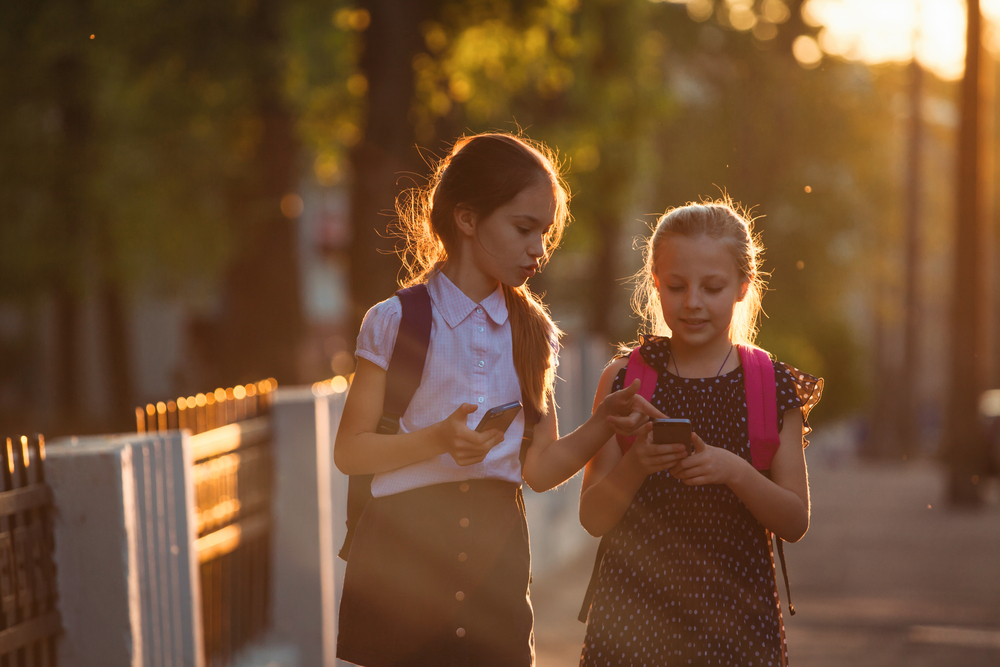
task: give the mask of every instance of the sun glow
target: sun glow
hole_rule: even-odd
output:
[[[829,54],[872,64],[909,61],[915,55],[920,63],[944,79],[956,79],[962,76],[964,67],[966,16],[966,3],[962,0],[806,0],[802,9],[804,21],[821,29],[818,38],[823,51]],[[1000,44],[995,26],[1000,15],[1000,0],[981,0],[982,10],[986,19],[985,42],[996,53]]]

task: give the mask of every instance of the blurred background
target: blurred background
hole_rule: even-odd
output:
[[[62,0],[15,0],[3,4],[0,40],[0,420],[9,432],[90,433],[131,429],[134,405],[269,376],[286,386],[350,373],[357,326],[368,307],[393,293],[399,273],[392,228],[394,199],[402,189],[423,185],[431,163],[461,134],[488,130],[519,131],[559,149],[572,191],[575,222],[547,269],[532,281],[568,335],[567,341],[598,340],[610,357],[613,343],[635,339],[627,279],[640,265],[634,243],[665,208],[725,193],[752,210],[765,245],[770,282],[759,343],[783,359],[828,381],[815,421],[850,420],[863,453],[880,458],[942,452],[950,388],[964,386],[949,367],[963,332],[982,330],[974,348],[977,391],[997,384],[994,251],[993,70],[1000,2],[983,0],[979,84],[972,196],[958,189],[971,180],[959,155],[967,7],[961,0],[440,0],[341,2],[334,0],[229,0],[225,2]],[[971,266],[954,239],[968,238],[981,266],[970,286],[956,282],[956,267]],[[966,300],[979,324],[955,326],[955,294]],[[958,233],[961,218],[978,218],[973,231]]]
[[[827,381],[823,400],[811,418],[827,464],[863,459],[873,485],[893,478],[876,466],[915,460],[934,462],[899,483],[922,509],[932,470],[944,472],[941,495],[958,507],[997,507],[988,485],[998,470],[998,449],[983,428],[1000,401],[984,391],[1000,386],[996,206],[994,62],[1000,50],[1000,0],[581,0],[128,0],[7,0],[0,13],[0,432],[78,435],[135,430],[135,406],[271,377],[284,387],[352,373],[354,340],[365,310],[393,293],[401,276],[392,227],[396,195],[424,183],[431,164],[462,134],[491,130],[521,132],[558,150],[573,194],[573,223],[547,268],[531,281],[567,334],[565,426],[578,424],[594,391],[593,372],[636,335],[628,279],[641,265],[636,243],[664,209],[705,197],[731,196],[754,214],[770,277],[759,343],[779,358]],[[857,495],[859,476],[833,477],[826,488]],[[814,547],[820,573],[835,538]],[[995,600],[979,618],[1000,625]],[[850,521],[854,508],[829,518]]]

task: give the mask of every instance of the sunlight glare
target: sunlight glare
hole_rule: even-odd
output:
[[[822,27],[818,40],[825,52],[851,60],[858,60],[871,64],[909,61],[915,53],[920,63],[944,79],[958,79],[964,70],[965,15],[966,9],[964,0],[811,0],[807,0],[803,7],[803,18],[809,24]],[[983,0],[984,15],[994,17],[1000,14],[1000,0]]]

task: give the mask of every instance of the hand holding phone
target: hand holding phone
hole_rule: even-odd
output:
[[[654,419],[652,430],[654,444],[674,444],[679,443],[685,445],[689,455],[694,453],[694,448],[691,438],[692,428],[690,420],[686,419]]]
[[[490,408],[484,415],[475,430],[481,432],[492,429],[496,429],[504,434],[521,409],[521,405],[519,401],[515,401],[510,403]]]

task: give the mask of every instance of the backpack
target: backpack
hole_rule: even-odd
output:
[[[395,292],[400,301],[402,309],[398,331],[386,375],[386,387],[382,414],[376,432],[390,435],[398,433],[400,419],[405,412],[420,384],[429,346],[432,316],[432,306],[426,284],[421,283]],[[347,562],[358,522],[372,496],[371,489],[373,475],[349,475],[346,515],[347,530],[344,543],[337,556]],[[522,465],[533,436],[533,428],[540,418],[536,410],[523,399],[525,427],[520,449],[519,459]]]
[[[774,366],[767,352],[761,349],[739,344],[738,350],[743,368],[745,396],[748,414],[748,426],[751,454],[751,462],[754,468],[769,478],[771,462],[780,444],[780,437],[777,426],[777,401]],[[623,387],[628,387],[637,378],[640,382],[639,395],[651,402],[657,383],[657,374],[641,356],[641,345],[633,349],[629,355]],[[607,548],[608,534],[601,538],[593,571],[578,618],[580,622],[586,623],[591,604],[596,590],[600,567]],[[785,585],[790,615],[795,615],[795,609],[791,602],[789,583],[783,550],[783,541],[771,532],[769,536],[772,544],[776,544]],[[628,451],[636,437],[616,436],[623,453]]]

